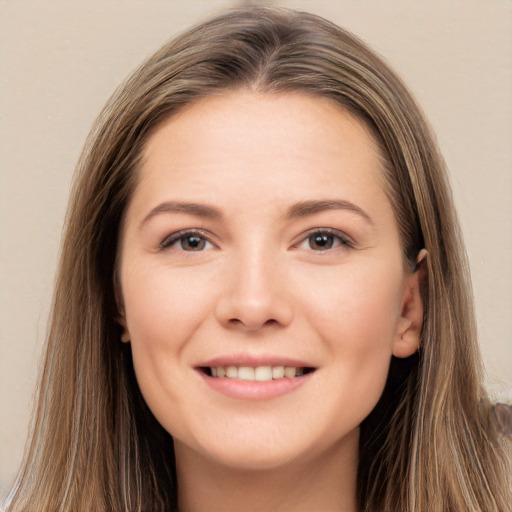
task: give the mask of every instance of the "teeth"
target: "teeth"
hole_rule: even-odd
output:
[[[226,367],[210,367],[211,376],[218,378],[228,378],[246,381],[251,381],[264,382],[284,378],[292,378],[304,375],[304,368],[277,366],[266,366],[254,367],[242,366],[238,367],[234,366],[228,366]]]
[[[276,367],[272,367],[272,377],[275,379],[283,378],[284,376],[284,366],[274,366]]]
[[[264,381],[268,381],[272,380],[273,373],[272,371],[272,367],[268,366],[262,366],[264,367],[259,367],[255,368],[254,376],[254,380],[263,382]]]
[[[238,380],[254,381],[255,379],[255,373],[254,368],[250,367],[240,367],[238,370]]]
[[[238,378],[238,368],[234,366],[228,366],[226,369],[226,374],[225,376],[229,378]]]
[[[295,377],[296,373],[296,369],[293,367],[285,367],[284,370],[284,376],[288,378],[292,378]]]

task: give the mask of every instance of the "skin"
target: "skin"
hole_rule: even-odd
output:
[[[377,403],[384,387],[391,355],[406,357],[418,349],[422,313],[418,277],[404,263],[396,221],[384,186],[379,149],[369,130],[361,121],[329,100],[298,94],[269,95],[237,90],[204,99],[159,125],[146,144],[139,182],[127,210],[122,239],[120,275],[120,321],[124,328],[122,340],[131,343],[137,380],[150,409],[161,424],[174,437],[181,508],[185,511],[274,510],[355,511],[359,425]],[[227,396],[208,385],[197,366],[216,357],[235,354],[255,357],[294,358],[316,369],[297,389],[269,399],[254,400]],[[176,201],[216,207],[218,216],[205,217],[197,207],[182,211],[160,205]],[[302,209],[301,215],[289,216],[299,202],[343,200],[342,207]],[[187,229],[194,230],[199,250],[191,250],[190,238],[170,239],[170,235]],[[320,248],[310,230],[331,229],[320,237],[327,247]]]

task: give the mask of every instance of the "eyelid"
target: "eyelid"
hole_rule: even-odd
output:
[[[187,228],[172,233],[166,236],[159,245],[159,249],[162,250],[168,249],[181,239],[187,236],[198,236],[215,247],[219,246],[212,241],[213,235],[206,230],[199,228]],[[355,243],[347,234],[334,228],[322,227],[317,227],[306,231],[301,234],[292,245],[292,248],[297,248],[311,236],[318,234],[327,234],[336,238],[340,241],[341,245],[348,247],[354,247]]]
[[[163,250],[167,249],[171,247],[177,242],[181,239],[187,236],[197,236],[203,239],[214,247],[218,247],[212,240],[212,235],[208,231],[198,228],[187,228],[172,233],[166,236],[159,245],[159,249]]]
[[[297,248],[309,238],[310,236],[320,234],[327,234],[335,237],[341,241],[341,245],[351,248],[355,247],[355,242],[344,232],[334,228],[322,227],[316,227],[318,228],[313,228],[301,234],[297,241],[293,244],[292,248]],[[330,252],[327,250],[323,252]],[[316,252],[322,252],[321,250]]]

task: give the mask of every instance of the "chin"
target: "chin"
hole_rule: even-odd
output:
[[[282,470],[288,467],[296,467],[302,463],[308,464],[317,459],[321,459],[348,449],[350,451],[357,450],[359,431],[358,427],[335,439],[326,432],[320,436],[307,436],[302,429],[284,429],[274,425],[270,428],[260,427],[257,431],[253,429],[224,431],[215,433],[211,430],[204,434],[204,438],[195,438],[195,442],[188,440],[184,443],[175,439],[175,448],[177,458],[184,456],[193,458],[198,464],[201,460],[228,469],[242,471],[272,471]]]
[[[226,449],[226,447],[213,447],[210,449],[199,452],[198,454],[203,460],[207,460],[217,466],[220,466],[227,470],[243,472],[264,472],[281,470],[287,467],[291,464],[296,464],[302,459],[307,459],[305,454],[295,452],[291,453],[287,450],[274,450],[262,448],[261,446],[246,446],[240,450]]]

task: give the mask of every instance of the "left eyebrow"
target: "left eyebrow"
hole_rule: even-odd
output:
[[[305,217],[329,210],[347,210],[356,213],[372,226],[374,225],[372,218],[361,208],[350,201],[334,199],[327,199],[323,200],[313,200],[303,201],[295,204],[290,207],[287,213],[287,217],[290,219]]]

